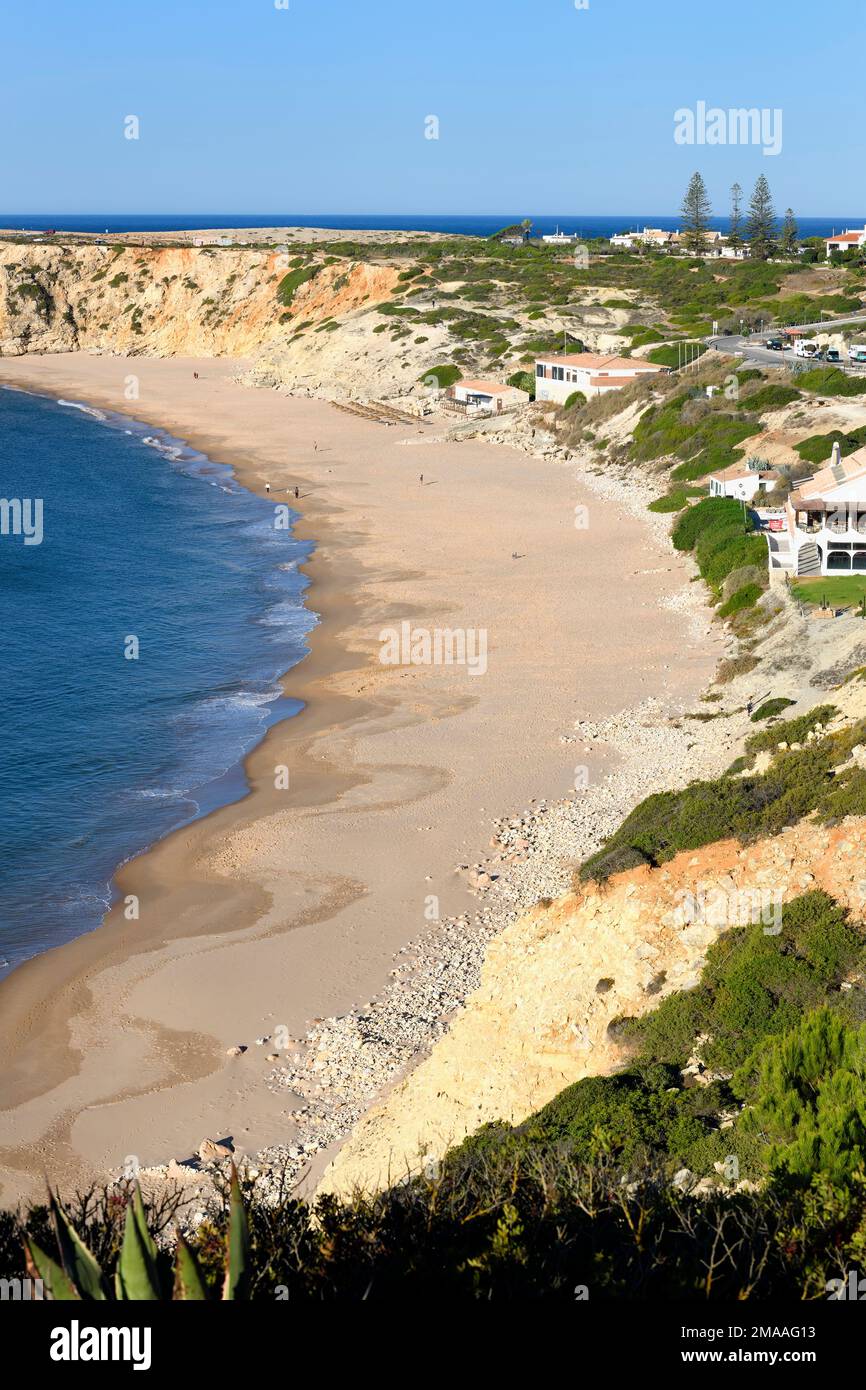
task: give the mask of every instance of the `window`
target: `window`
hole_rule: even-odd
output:
[[[542,363],[537,363],[536,368],[536,374],[537,378],[544,378],[544,367]]]

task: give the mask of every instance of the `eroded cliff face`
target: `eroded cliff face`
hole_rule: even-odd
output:
[[[316,334],[316,327],[340,316],[348,316],[390,297],[398,273],[392,267],[340,260],[317,266],[315,276],[297,288],[289,304],[282,303],[277,291],[287,271],[285,254],[241,248],[148,248],[140,247],[24,245],[0,244],[0,353],[7,355],[69,351],[160,356],[234,356],[255,358],[263,349],[277,349],[293,340],[312,344],[330,333]],[[302,339],[296,339],[301,323],[307,324]]]
[[[776,837],[745,848],[732,840],[681,855],[659,869],[638,869],[612,878],[604,889],[591,888],[536,908],[508,928],[488,946],[480,987],[426,1060],[362,1120],[326,1172],[319,1190],[348,1196],[357,1189],[375,1190],[418,1170],[489,1121],[522,1122],[570,1084],[588,1075],[607,1075],[627,1059],[607,1032],[613,1018],[645,1014],[671,993],[698,983],[708,946],[751,905],[770,909],[778,892],[783,902],[820,887],[861,918],[866,894],[866,821],[852,818],[831,829],[804,822]]]

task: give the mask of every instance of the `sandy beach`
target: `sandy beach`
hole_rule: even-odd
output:
[[[577,764],[597,783],[616,766],[602,744],[565,743],[577,720],[603,720],[654,696],[670,710],[693,707],[722,647],[720,636],[697,642],[685,614],[664,603],[689,582],[690,568],[642,518],[589,490],[572,467],[483,442],[442,443],[440,425],[385,426],[338,411],[327,403],[242,387],[232,380],[244,364],[227,360],[117,358],[61,354],[1,360],[1,381],[127,413],[169,431],[233,467],[242,483],[300,511],[297,534],[315,540],[307,602],[320,616],[308,657],[284,678],[285,693],[306,702],[303,713],[274,727],[248,760],[249,796],[175,833],[121,870],[119,890],[140,900],[140,920],[127,922],[118,906],[100,929],[27,963],[0,985],[0,1196],[5,1204],[40,1191],[43,1173],[66,1185],[121,1168],[130,1155],[146,1166],[194,1153],[203,1137],[231,1137],[248,1152],[293,1141],[292,1095],[268,1085],[270,1046],[256,1047],[257,1037],[302,1039],[313,1024],[373,998],[387,984],[396,952],[430,928],[430,900],[441,918],[476,914],[479,902],[462,870],[488,856],[493,818],[518,814],[533,801],[573,796]],[[472,675],[465,665],[383,665],[381,633],[405,623],[434,632],[448,628],[487,633],[486,670]],[[138,399],[125,396],[130,376],[137,378]],[[213,594],[213,623],[219,625],[220,594]]]

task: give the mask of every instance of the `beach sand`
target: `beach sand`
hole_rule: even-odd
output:
[[[243,362],[125,359],[71,354],[0,361],[0,380],[69,399],[86,400],[161,427],[234,467],[244,485],[298,508],[297,534],[315,539],[307,601],[321,617],[307,658],[284,678],[286,693],[307,702],[303,713],[274,727],[248,760],[249,796],[175,833],[125,867],[118,877],[119,892],[139,898],[140,919],[125,921],[120,902],[100,929],[24,964],[0,986],[0,1201],[41,1193],[43,1173],[66,1186],[122,1167],[130,1155],[145,1166],[192,1154],[203,1137],[231,1137],[248,1151],[292,1141],[291,1097],[268,1088],[266,1052],[253,1041],[281,1027],[301,1039],[313,1021],[368,1000],[387,983],[395,951],[425,930],[429,896],[438,896],[441,916],[477,910],[458,867],[487,854],[493,817],[516,814],[534,798],[565,798],[574,786],[575,749],[561,741],[579,718],[601,719],[655,695],[675,709],[694,703],[720,652],[720,638],[697,641],[685,615],[661,604],[689,581],[690,568],[637,517],[586,490],[572,467],[481,442],[439,443],[440,424],[385,427],[312,400],[244,388],[233,381]],[[487,630],[487,670],[472,676],[464,666],[383,666],[379,633],[405,621],[416,627]],[[593,779],[611,768],[600,748],[589,757]],[[281,768],[289,770],[287,790],[274,786]],[[125,396],[131,376],[138,380],[138,400]],[[219,629],[220,594],[213,594],[213,623]],[[578,505],[586,507],[587,526],[574,524]]]

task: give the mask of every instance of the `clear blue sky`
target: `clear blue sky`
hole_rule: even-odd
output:
[[[270,0],[150,0],[145,4],[79,0],[74,4],[7,4],[2,19],[3,82],[0,86],[0,211],[11,212],[584,213],[677,213],[688,178],[696,167],[704,174],[716,214],[727,212],[727,190],[735,178],[748,190],[760,172],[767,173],[778,210],[790,204],[800,216],[863,213],[861,56],[866,29],[866,6],[817,6],[809,0],[727,0],[711,7],[686,0],[593,0],[582,11],[570,0],[294,0],[281,10]],[[689,148],[673,143],[674,111],[702,100],[709,106],[783,108],[783,149],[773,158],[750,146]],[[122,121],[130,114],[141,118],[140,140],[125,140]],[[424,139],[425,116],[440,119],[440,139]]]

